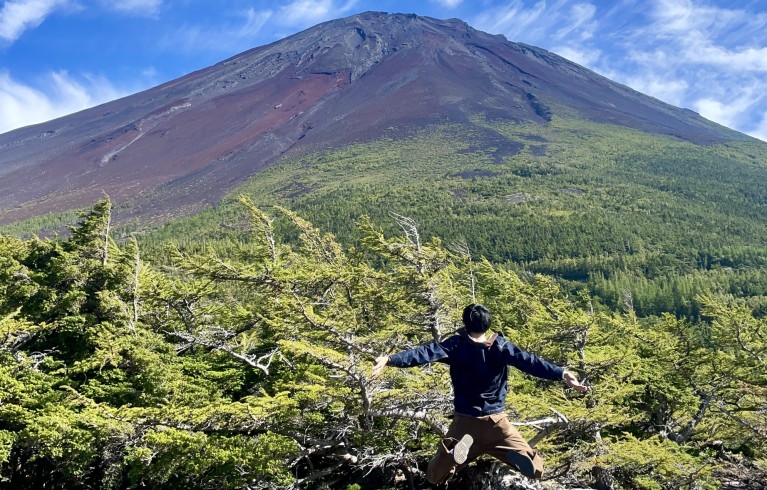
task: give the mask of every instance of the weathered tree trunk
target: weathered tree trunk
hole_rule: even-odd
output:
[[[594,478],[594,486],[599,490],[614,490],[615,486],[615,481],[613,476],[611,472],[607,469],[601,467],[595,466],[592,470],[592,474]]]

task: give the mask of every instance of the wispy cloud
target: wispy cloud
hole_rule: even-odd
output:
[[[269,10],[263,11],[257,11],[251,8],[245,11],[243,15],[245,19],[245,23],[241,27],[238,32],[240,37],[245,37],[252,36],[259,33],[272,16],[273,12]]]
[[[761,119],[760,121],[753,130],[747,132],[747,134],[760,139],[767,142],[767,110],[761,114]]]
[[[78,111],[127,95],[128,91],[117,89],[108,81],[100,77],[86,76],[79,81],[64,71],[51,72],[44,79],[40,87],[36,88],[14,80],[6,71],[0,71],[0,133],[19,127],[38,123]]]
[[[450,9],[455,8],[462,3],[462,0],[430,0],[431,2],[439,5],[445,8],[449,8]]]
[[[163,2],[162,0],[120,0],[118,1],[104,1],[102,2],[105,7],[110,9],[129,14],[147,17],[155,17],[158,15]]]
[[[275,20],[284,26],[301,27],[307,27],[330,19],[339,17],[349,12],[358,3],[357,0],[348,0],[344,2],[338,2],[334,0],[294,0],[280,8]]]
[[[563,46],[551,48],[552,51],[567,59],[583,66],[592,66],[597,63],[602,55],[602,51],[600,49],[583,47],[581,46],[577,47],[573,45],[567,45]]]
[[[555,39],[559,40],[568,37],[573,33],[578,38],[582,40],[591,38],[598,24],[594,19],[596,8],[594,5],[586,3],[580,3],[573,6],[569,10],[569,16],[571,20],[558,30],[555,35]]]
[[[755,82],[750,85],[734,87],[728,93],[704,94],[693,102],[693,108],[703,116],[729,127],[738,128],[747,133],[758,132],[760,124],[764,123],[764,115],[767,114],[767,109],[764,104],[767,100],[767,85],[763,82]]]
[[[352,10],[358,0],[349,0],[342,2],[331,0],[295,0],[274,10],[258,10],[251,8],[233,13],[230,22],[215,24],[187,24],[163,36],[159,43],[163,49],[193,53],[202,51],[226,54],[231,54],[252,48],[259,39],[263,40],[264,36],[263,29],[268,26],[275,37],[283,37],[288,34],[276,32],[275,28],[292,30],[311,26],[323,21],[338,17]]]
[[[767,48],[763,45],[767,37],[767,14],[750,12],[742,9],[727,9],[698,5],[689,0],[674,0],[672,1],[657,1],[652,12],[653,22],[647,32],[657,41],[662,41],[675,47],[681,62],[715,65],[747,71],[767,71]]]
[[[685,105],[687,92],[690,88],[690,84],[686,79],[678,78],[672,78],[660,75],[649,73],[640,73],[628,77],[616,76],[616,79],[633,88],[638,91],[674,105],[680,106]]]
[[[25,30],[39,26],[44,20],[48,16],[57,8],[67,3],[67,0],[12,0],[5,2],[0,12],[0,39],[11,43],[15,41],[22,35]]]
[[[507,4],[491,8],[480,13],[471,23],[479,29],[492,33],[504,33],[511,41],[519,41],[531,44],[546,45],[552,41],[557,42],[566,38],[579,39],[590,39],[598,25],[594,18],[596,7],[592,4],[585,2],[572,2],[568,0],[560,0],[550,3],[540,1],[530,6],[523,0],[513,0]]]
[[[165,34],[158,43],[161,48],[176,52],[196,53],[207,52],[230,54],[251,48],[264,27],[274,16],[274,12],[270,10],[259,11],[251,8],[234,13],[231,21],[226,23],[211,25],[206,24],[184,25],[172,32]]]

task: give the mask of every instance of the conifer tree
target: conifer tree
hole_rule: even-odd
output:
[[[584,395],[513,371],[507,407],[513,421],[545,456],[549,475],[600,488],[715,488],[726,480],[748,486],[764,480],[766,440],[765,318],[745,299],[711,293],[695,299],[702,306],[700,322],[672,316],[640,318],[625,295],[625,312],[600,310],[587,294],[570,295],[553,278],[519,272],[483,259],[474,262],[466,246],[446,248],[439,239],[423,240],[414,220],[394,215],[402,234],[387,236],[369,218],[359,221],[359,245],[348,249],[290,210],[276,207],[274,219],[243,197],[242,204],[250,219],[250,237],[199,253],[170,249],[167,266],[155,266],[134,237],[118,244],[110,236],[109,199],[99,202],[66,237],[49,240],[0,238],[0,488],[337,488],[420,487],[423,471],[447,425],[451,407],[449,378],[443,365],[389,372],[377,381],[369,377],[374,357],[447,337],[460,328],[460,312],[468,302],[483,302],[495,313],[494,327],[521,347],[575,371],[593,387]],[[453,489],[496,484],[511,470],[489,460],[479,460],[450,484]],[[286,230],[296,241],[285,240],[276,230]]]

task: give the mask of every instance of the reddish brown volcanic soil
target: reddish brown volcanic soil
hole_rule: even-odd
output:
[[[0,224],[49,212],[89,206],[106,192],[117,203],[130,201],[130,206],[118,213],[118,217],[158,220],[193,212],[217,201],[224,193],[289,152],[302,152],[393,135],[387,128],[411,129],[445,121],[467,123],[471,115],[483,113],[490,117],[545,124],[561,106],[595,121],[615,123],[655,133],[672,135],[701,144],[743,137],[685,110],[670,106],[617,84],[549,52],[477,31],[457,19],[444,21],[401,14],[366,13],[320,25],[270,45],[260,47],[158,87],[63,118],[0,135]]]

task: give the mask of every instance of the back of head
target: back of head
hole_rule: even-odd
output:
[[[465,328],[470,332],[482,333],[487,331],[490,327],[492,320],[492,315],[489,309],[483,305],[479,304],[470,304],[463,310],[462,318]]]

